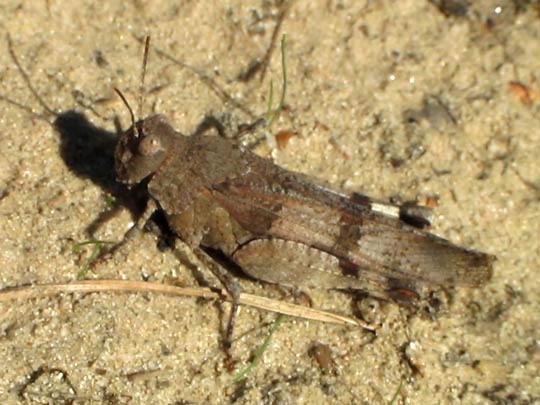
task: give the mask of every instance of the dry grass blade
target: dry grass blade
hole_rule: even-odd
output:
[[[7,288],[0,291],[0,303],[18,299],[28,299],[55,295],[63,293],[72,293],[117,292],[147,292],[177,296],[199,297],[231,300],[228,295],[224,295],[208,288],[198,288],[180,287],[150,282],[110,279],[112,280],[86,280],[69,283],[45,284]],[[343,325],[354,325],[373,331],[374,327],[359,320],[333,313],[249,294],[243,293],[240,296],[240,304],[295,317],[312,320]]]

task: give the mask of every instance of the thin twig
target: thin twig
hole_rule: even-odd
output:
[[[34,96],[37,100],[40,105],[50,114],[54,116],[58,116],[58,112],[55,111],[50,108],[41,97],[38,92],[34,88],[28,75],[23,68],[19,61],[13,48],[12,40],[9,34],[7,34],[6,37],[8,45],[8,49],[11,57],[13,61],[17,67],[27,86],[30,91]]]
[[[199,297],[231,300],[228,295],[206,288],[198,288],[180,287],[156,283],[140,281],[108,279],[110,280],[86,280],[68,283],[50,284],[40,284],[36,285],[6,288],[0,291],[0,303],[18,299],[27,299],[57,295],[63,293],[84,293],[107,292],[147,292],[177,296]],[[241,293],[239,301],[241,305],[246,305],[269,311],[300,318],[342,325],[349,325],[358,326],[370,330],[375,330],[375,327],[362,321],[345,316],[272,299],[245,293]]]

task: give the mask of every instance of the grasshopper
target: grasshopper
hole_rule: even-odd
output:
[[[232,296],[234,301],[225,344],[230,343],[240,288],[234,278],[208,255],[208,251],[219,251],[254,279],[285,286],[359,290],[375,297],[413,304],[428,298],[431,292],[442,287],[458,286],[477,287],[487,282],[492,276],[494,256],[459,246],[415,226],[414,216],[394,206],[399,214],[395,215],[370,198],[356,194],[351,195],[329,188],[303,174],[285,169],[243,147],[237,142],[206,132],[200,132],[187,136],[175,131],[165,116],[158,114],[137,121],[122,93],[118,92],[130,111],[132,126],[119,137],[115,153],[115,168],[118,181],[131,186],[144,182],[149,196],[148,207],[137,223],[137,229],[157,210],[162,210],[172,231],[207,263]],[[148,39],[145,54],[146,61],[148,49]]]

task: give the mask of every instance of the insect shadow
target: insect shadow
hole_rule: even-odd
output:
[[[87,228],[87,232],[90,236],[98,229],[101,224],[114,215],[122,207],[128,208],[133,218],[137,218],[142,212],[146,203],[147,197],[145,196],[143,184],[130,188],[116,181],[114,166],[114,152],[119,134],[96,126],[90,122],[83,113],[73,110],[69,110],[56,115],[53,125],[59,136],[60,140],[59,152],[67,168],[80,178],[89,180],[109,195],[114,203],[94,220]]]

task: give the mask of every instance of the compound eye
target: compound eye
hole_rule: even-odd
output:
[[[138,148],[139,153],[144,156],[150,156],[155,154],[163,149],[161,141],[157,138],[153,136],[147,136],[140,141]]]

